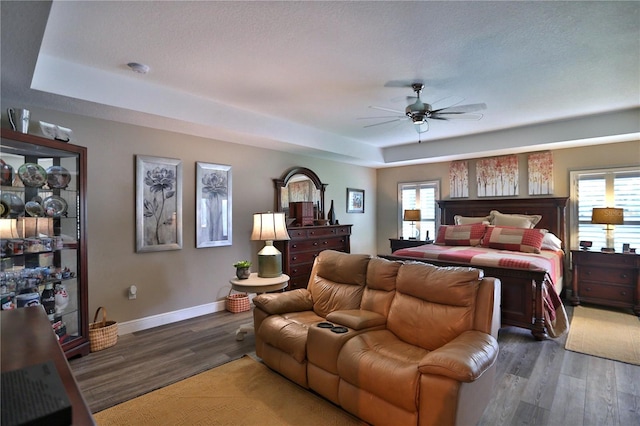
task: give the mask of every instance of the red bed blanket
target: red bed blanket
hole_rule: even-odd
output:
[[[460,246],[448,246],[432,244],[428,244],[420,246],[393,251],[394,256],[436,260],[459,263],[479,267],[496,267],[546,272],[543,285],[544,307],[545,320],[549,334],[553,337],[557,337],[566,331],[568,327],[567,316],[559,296],[562,289],[563,263],[564,253],[560,251],[544,250],[538,254],[517,252],[480,247]]]

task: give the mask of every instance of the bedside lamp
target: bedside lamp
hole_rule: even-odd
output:
[[[606,249],[602,251],[614,252],[614,242],[613,233],[614,225],[621,225],[624,223],[623,210],[622,208],[615,208],[608,207],[604,208],[593,208],[591,223],[594,224],[604,224],[606,232]]]
[[[258,253],[258,277],[269,278],[278,277],[282,275],[282,254],[273,244],[273,240],[289,240],[290,238],[286,229],[285,214],[281,213],[265,212],[267,213],[256,213],[253,217],[253,227],[251,240],[258,240],[265,241],[265,245],[262,250]]]
[[[416,230],[415,225],[415,221],[421,221],[421,211],[418,209],[409,209],[404,211],[403,221],[411,221],[412,230],[411,235],[408,239],[417,239],[419,236],[419,231]]]

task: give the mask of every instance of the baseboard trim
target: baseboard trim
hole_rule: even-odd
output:
[[[118,323],[118,335],[122,335],[144,330],[155,327],[180,321],[196,317],[221,311],[225,309],[225,300],[215,302],[174,311],[151,316],[130,321]]]

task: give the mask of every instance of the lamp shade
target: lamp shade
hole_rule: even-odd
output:
[[[273,241],[286,240],[290,239],[286,228],[285,213],[278,213],[268,212],[266,213],[255,213],[253,217],[253,228],[251,238],[251,240]]]
[[[615,208],[607,207],[605,208],[593,208],[592,215],[591,224],[621,225],[624,223],[623,208]]]
[[[404,214],[403,219],[405,221],[420,221],[421,219],[421,210],[417,209],[407,209],[409,210],[404,210]]]

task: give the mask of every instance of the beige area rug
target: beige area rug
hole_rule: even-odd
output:
[[[577,306],[573,311],[573,315],[565,348],[569,350],[632,364],[640,365],[640,319],[635,315],[604,309],[600,309]]]
[[[99,426],[115,425],[267,425],[362,425],[357,419],[326,400],[304,389],[276,373],[261,363],[249,357],[245,357],[120,404],[95,414],[94,418]]]

